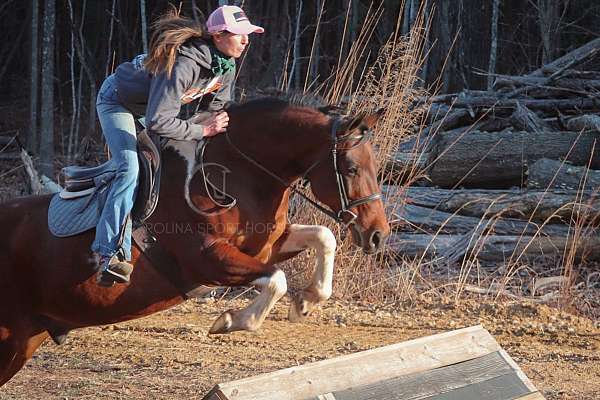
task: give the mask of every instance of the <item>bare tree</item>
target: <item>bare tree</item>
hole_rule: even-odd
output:
[[[37,152],[37,125],[38,103],[38,78],[39,74],[38,57],[38,27],[39,23],[38,19],[38,0],[32,0],[31,17],[31,47],[30,52],[31,56],[30,89],[30,106],[29,127],[27,139],[27,148],[31,151]]]
[[[559,0],[537,0],[537,7],[540,33],[543,45],[542,60],[542,64],[547,64],[556,58],[558,54],[560,37],[559,26],[560,28],[561,8],[563,1]]]
[[[41,107],[40,169],[43,174],[49,177],[53,177],[54,141],[54,93],[55,29],[55,0],[46,0],[44,10],[42,49],[42,64]]]
[[[316,4],[318,16],[314,35],[313,40],[309,62],[307,69],[303,92],[306,92],[309,86],[309,81],[316,78],[318,74],[319,52],[319,33],[325,2],[324,0],[317,0]]]
[[[112,73],[113,62],[110,61],[113,57],[112,43],[114,28],[115,12],[116,4],[116,0],[112,0],[112,4],[110,18],[110,22],[109,35],[107,47],[107,59],[106,64],[105,77]],[[144,45],[146,45],[146,32],[144,28],[145,23],[144,21],[145,17],[145,13],[141,5],[142,11],[142,32]]]
[[[491,35],[490,53],[488,66],[487,89],[489,90],[492,88],[494,80],[494,74],[496,70],[497,55],[498,39],[498,24],[499,16],[500,0],[493,0],[492,7]]]
[[[289,89],[289,85],[293,82],[295,82],[295,88],[299,90],[300,84],[300,65],[299,61],[300,55],[300,28],[302,8],[303,4],[303,0],[297,0],[295,27],[294,39],[293,46],[293,55],[292,60],[291,75],[288,81],[288,91]]]
[[[438,17],[439,15],[440,32],[441,32],[439,40],[441,53],[442,67],[443,69],[442,74],[441,91],[445,93],[448,91],[452,74],[452,56],[451,52],[452,42],[450,19],[450,5],[448,1],[442,1],[439,6]]]
[[[408,35],[413,26],[415,22],[419,7],[419,0],[404,0],[403,6],[404,5],[402,26],[401,33],[403,35]]]
[[[143,47],[143,52],[147,54],[148,52],[147,28],[146,9],[146,4],[145,0],[140,0],[140,4],[141,24],[142,37]]]

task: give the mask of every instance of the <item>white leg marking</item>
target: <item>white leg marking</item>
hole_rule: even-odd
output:
[[[260,278],[252,282],[252,284],[261,287],[262,291],[248,307],[238,311],[227,311],[218,318],[210,329],[209,333],[225,333],[240,330],[254,331],[260,328],[266,317],[276,303],[287,291],[287,281],[283,271],[277,270],[274,274],[269,277]]]
[[[293,224],[289,228],[289,234],[288,238],[281,248],[281,252],[291,252],[311,248],[315,249],[316,255],[316,267],[311,281],[291,307],[289,316],[292,321],[296,321],[309,314],[316,304],[329,299],[332,293],[332,286],[335,252],[337,243],[334,234],[327,228],[322,226]]]

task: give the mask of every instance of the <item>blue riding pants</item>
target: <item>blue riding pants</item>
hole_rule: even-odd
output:
[[[121,229],[133,207],[136,193],[139,168],[137,154],[137,142],[134,116],[119,103],[113,74],[104,81],[97,97],[96,107],[104,137],[109,147],[112,159],[117,168],[115,177],[109,186],[105,204],[96,228],[96,235],[91,250],[104,256],[113,256],[119,249],[119,244]],[[128,223],[124,231],[124,235],[121,247],[123,254],[127,260],[131,260],[131,224]]]

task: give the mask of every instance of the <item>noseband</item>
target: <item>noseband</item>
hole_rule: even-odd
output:
[[[360,205],[373,201],[381,199],[382,193],[376,193],[354,200],[350,200],[348,196],[344,177],[339,170],[338,165],[338,144],[345,141],[352,140],[358,140],[358,143],[346,150],[352,149],[367,141],[372,135],[371,129],[362,134],[352,136],[348,135],[338,138],[337,132],[341,123],[340,118],[335,118],[332,123],[331,136],[333,146],[331,152],[341,208],[337,213],[325,207],[307,196],[302,192],[291,186],[290,190],[299,195],[312,205],[312,206],[345,227],[352,225],[358,216],[351,209]],[[289,187],[285,181],[239,149],[231,140],[227,131],[225,135],[230,146],[245,159],[252,164],[266,173],[285,187]],[[302,177],[306,179],[311,171],[324,160],[318,160],[306,170]]]

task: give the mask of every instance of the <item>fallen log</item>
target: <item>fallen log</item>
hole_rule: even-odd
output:
[[[390,202],[402,202],[450,213],[458,213],[465,216],[478,217],[501,214],[505,217],[530,220],[537,223],[551,222],[556,223],[561,222],[566,223],[574,218],[582,218],[592,215],[600,215],[600,193],[562,190],[556,189],[550,191],[542,190],[484,190],[480,189],[462,190],[453,190],[425,187],[415,187],[401,188],[397,186],[383,186],[384,197]]]
[[[454,128],[458,126],[463,125],[468,122],[469,110],[459,109],[457,110],[453,110],[449,112],[441,118],[437,120],[428,127],[424,129],[422,135],[426,136],[432,134],[442,131]]]
[[[578,110],[596,111],[600,110],[600,99],[596,98],[584,98],[580,97],[565,99],[531,99],[527,98],[513,99],[504,99],[497,96],[491,96],[489,97],[471,97],[459,98],[453,103],[455,110],[461,108],[484,108],[489,109],[508,108],[512,109],[516,108],[518,103],[530,109],[548,112],[554,112],[559,111],[564,113],[581,111]]]
[[[558,70],[566,67],[575,65],[593,56],[600,48],[600,38],[597,38],[574,50],[530,73],[526,76],[535,77],[542,77],[548,73],[552,74]]]
[[[427,258],[439,258],[441,262],[453,262],[460,261],[465,255],[468,259],[475,258],[481,261],[494,263],[510,261],[514,263],[544,259],[558,260],[574,251],[574,261],[600,261],[600,238],[592,236],[576,239],[561,237],[500,236],[492,235],[471,237],[460,235],[444,235],[410,234],[403,233],[391,235],[386,245],[388,254],[401,257],[414,258],[423,256]]]
[[[575,131],[586,131],[591,130],[600,131],[600,116],[588,114],[584,114],[586,115],[582,115],[570,118],[566,123],[567,130]]]
[[[17,140],[16,142],[15,136],[8,136],[0,135],[0,146],[4,147],[5,146],[13,144],[16,146],[17,144]]]
[[[488,214],[486,218],[459,215],[424,207],[409,204],[405,204],[402,208],[392,213],[392,229],[398,231],[428,233],[433,234],[437,233],[448,234],[465,234],[478,229],[484,234],[490,234],[520,236],[520,235],[531,236],[538,234],[546,236],[569,236],[569,226],[560,224],[549,224],[543,225],[518,219],[506,218],[499,215]]]
[[[422,152],[418,153],[414,152],[398,152],[391,155],[386,164],[386,171],[389,172],[394,171],[396,175],[409,173],[414,175],[426,167],[430,156],[428,152]]]
[[[547,78],[543,77],[515,76],[498,75],[493,86],[497,89],[500,90],[507,88],[513,89],[516,86],[544,86],[547,82]],[[559,88],[581,91],[600,89],[600,79],[579,79],[559,78],[552,83],[552,86]]]
[[[600,171],[589,169],[586,167],[578,167],[559,161],[547,159],[540,159],[530,165],[528,171],[527,188],[536,189],[554,188],[570,190],[583,190],[600,191]],[[600,140],[596,145],[596,153],[600,152]]]
[[[576,165],[587,165],[596,142],[600,137],[600,133],[546,132],[540,133],[506,130],[501,132],[489,133],[475,131],[464,134],[455,133],[435,136],[432,141],[427,173],[433,185],[448,188],[458,186],[486,188],[502,188],[523,185],[528,164],[542,158],[566,159]],[[592,168],[600,167],[600,153],[597,149],[592,159]]]
[[[16,160],[21,158],[20,153],[18,152],[9,152],[3,151],[5,152],[0,153],[0,160]]]

